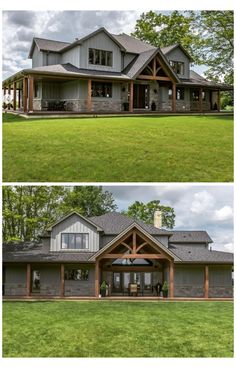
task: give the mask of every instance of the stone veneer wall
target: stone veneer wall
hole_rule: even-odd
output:
[[[211,298],[216,297],[221,298],[233,297],[233,287],[231,286],[209,286],[209,297]]]
[[[174,296],[177,297],[204,297],[204,286],[198,285],[182,285],[184,286],[178,285],[174,285]]]
[[[54,102],[65,101],[65,111],[83,112],[87,112],[87,100],[85,99],[60,99],[62,100],[54,99],[34,99],[33,108],[35,110],[43,110],[47,111],[47,107],[49,102]],[[92,97],[92,112],[116,112],[121,111],[122,105],[122,99],[107,99],[109,98],[93,99]]]
[[[65,280],[65,296],[95,296],[95,269],[93,268],[89,268],[89,279],[86,281]]]

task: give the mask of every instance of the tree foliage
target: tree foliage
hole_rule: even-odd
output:
[[[57,186],[3,186],[3,239],[5,242],[14,241],[33,241],[38,240],[41,234],[44,233],[48,226],[56,220],[71,211],[76,210],[86,216],[93,216],[100,215],[113,210],[117,208],[111,193],[107,191],[103,192],[101,187],[90,186],[80,187],[70,187],[72,188]]]
[[[213,80],[224,80],[225,83],[233,84],[233,55],[234,51],[233,30],[234,21],[233,18],[233,11],[187,11],[183,12],[175,11],[165,14],[150,11],[146,13],[143,13],[137,21],[133,35],[142,40],[148,42],[157,47],[163,47],[179,43],[191,54],[196,63],[205,65],[209,68],[205,74],[208,79]]]
[[[127,211],[124,211],[124,214],[135,219],[140,220],[148,224],[152,224],[153,226],[154,220],[154,213],[157,209],[158,210],[162,211],[162,226],[166,228],[171,229],[174,227],[175,221],[175,215],[174,210],[173,208],[168,206],[164,206],[160,204],[160,200],[153,200],[145,204],[145,203],[137,201],[136,201],[131,205],[129,206]]]

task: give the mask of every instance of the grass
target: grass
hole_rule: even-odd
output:
[[[115,117],[85,118],[31,119],[27,120],[10,114],[3,115],[3,181],[8,182],[124,182],[225,182],[233,181],[233,118],[229,116],[205,116]]]
[[[3,357],[10,357],[233,357],[233,302],[132,302],[102,301],[79,302],[73,301],[53,302],[3,302]]]

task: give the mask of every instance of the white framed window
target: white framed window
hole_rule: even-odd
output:
[[[61,236],[61,249],[66,249],[85,250],[89,248],[89,234],[85,233],[62,233]]]

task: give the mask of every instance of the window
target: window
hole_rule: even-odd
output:
[[[182,75],[184,75],[184,62],[174,61],[169,61],[170,65],[174,70],[177,74]]]
[[[112,53],[111,51],[101,50],[89,48],[89,64],[99,65],[108,66],[112,67]]]
[[[172,87],[169,87],[168,92],[168,97],[170,101],[172,98],[172,92],[173,94],[172,89]]]
[[[206,94],[204,90],[202,90],[202,100],[205,101],[206,99]]]
[[[184,100],[184,88],[177,88],[176,91],[176,99],[179,100]]]
[[[151,273],[144,273],[144,289],[147,290],[151,290],[152,285],[151,278]]]
[[[37,98],[39,97],[39,87],[38,83],[35,83],[34,88],[34,97]]]
[[[39,294],[40,290],[40,271],[38,270],[32,270],[32,293],[36,293],[38,292]]]
[[[112,83],[94,82],[92,82],[92,97],[102,97],[111,98],[112,96]]]
[[[89,275],[89,270],[87,269],[68,269],[66,270],[65,271],[65,280],[85,281],[88,281]]]
[[[191,100],[194,101],[199,101],[199,90],[192,90],[191,93]]]
[[[89,235],[88,234],[80,233],[62,233],[61,238],[61,248],[64,249],[88,249],[88,239]]]

